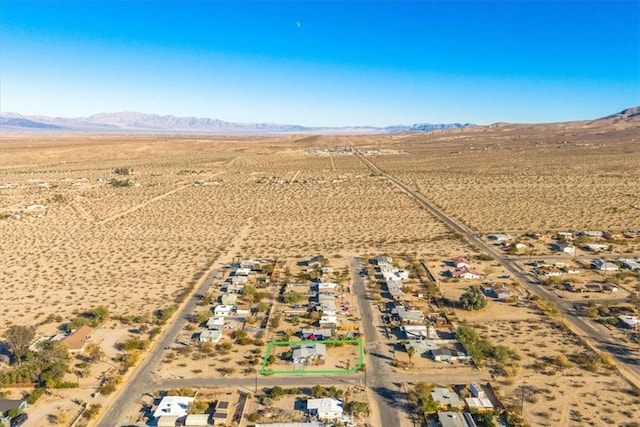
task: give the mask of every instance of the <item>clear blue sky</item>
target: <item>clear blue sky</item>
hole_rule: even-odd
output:
[[[640,1],[517,1],[324,1],[194,1],[110,1],[0,1],[0,110],[7,112],[75,117],[102,112],[130,111],[216,118],[229,121],[292,123],[306,125],[382,125],[424,122],[542,122],[595,118],[640,104]]]

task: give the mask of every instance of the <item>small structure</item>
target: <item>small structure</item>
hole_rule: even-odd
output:
[[[204,427],[209,426],[209,414],[190,414],[187,415],[184,423],[184,427]]]
[[[203,342],[218,343],[222,337],[222,331],[220,330],[205,330],[207,331],[202,331],[199,336],[200,343],[201,342]]]
[[[320,419],[333,420],[340,419],[343,414],[343,403],[341,399],[333,398],[323,398],[321,399],[309,399],[307,402],[307,410],[311,416],[314,416]]]
[[[596,252],[605,251],[609,249],[609,246],[604,244],[587,244],[583,247],[586,249],[592,252]]]
[[[440,427],[477,427],[477,425],[474,421],[470,413],[466,412],[438,412],[438,419]]]
[[[394,317],[400,321],[402,325],[417,324],[424,324],[425,318],[424,314],[418,310],[408,310],[403,306],[397,306],[392,309],[391,313]]]
[[[64,338],[60,341],[61,345],[62,345],[68,348],[70,352],[82,352],[86,344],[90,339],[93,330],[94,329],[86,325],[83,325],[77,329],[70,335]]]
[[[462,257],[458,257],[454,259],[452,263],[456,268],[461,268],[470,267],[470,261],[466,258]]]
[[[601,271],[615,271],[619,270],[619,269],[618,265],[612,262],[609,262],[602,259],[597,259],[593,261],[592,261],[591,265],[593,269]]]
[[[473,279],[478,279],[482,278],[482,274],[474,269],[466,267],[461,268],[457,268],[450,273],[452,278]]]
[[[622,315],[618,317],[618,318],[621,323],[621,325],[627,329],[635,330],[639,328],[638,327],[640,320],[638,317],[630,315]]]
[[[556,251],[565,253],[570,254],[575,254],[575,246],[572,245],[563,241],[559,241],[551,244],[551,249]]]
[[[446,388],[442,387],[435,387],[431,393],[431,397],[433,401],[437,403],[441,409],[448,410],[455,409],[453,408],[462,409],[464,406],[464,402],[460,399],[456,393]]]
[[[321,329],[317,328],[315,329],[304,329],[301,331],[301,335],[304,340],[312,340],[312,341],[328,339],[332,337],[332,330],[328,328],[323,328]]]
[[[234,307],[231,305],[217,305],[214,309],[214,315],[219,316],[229,316],[231,313]]]
[[[392,261],[393,261],[392,257],[381,255],[383,256],[377,256],[373,258],[373,263],[378,266],[381,267],[385,267],[391,265]]]
[[[218,330],[223,329],[225,322],[225,318],[221,316],[216,316],[209,319],[206,324],[207,329],[212,330]]]
[[[405,325],[401,327],[401,331],[404,332],[406,338],[410,340],[421,340],[426,339],[428,335],[427,326],[425,325]]]
[[[166,416],[175,417],[186,417],[189,406],[195,399],[194,397],[178,396],[164,396],[161,400],[153,414],[153,418],[157,418]]]
[[[298,364],[304,364],[319,363],[317,362],[323,363],[326,356],[326,345],[322,344],[305,344],[293,348],[291,358],[293,363]]]
[[[508,241],[511,237],[507,234],[499,233],[495,233],[487,235],[487,239],[496,243],[500,243]]]

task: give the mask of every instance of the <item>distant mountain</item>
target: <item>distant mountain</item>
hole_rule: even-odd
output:
[[[464,127],[469,124],[427,124],[399,125],[384,127],[363,126],[349,127],[307,127],[289,124],[255,123],[244,123],[228,122],[216,119],[191,117],[178,117],[171,115],[160,115],[131,112],[119,112],[115,113],[102,113],[80,118],[69,118],[38,116],[24,116],[14,113],[0,113],[0,125],[3,131],[10,132],[49,131],[76,133],[89,133],[93,132],[110,133],[174,133],[227,134],[271,134],[276,133],[363,134],[409,132],[424,132],[441,129]]]

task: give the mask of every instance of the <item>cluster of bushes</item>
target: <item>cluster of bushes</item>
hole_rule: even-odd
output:
[[[456,338],[463,344],[469,355],[473,358],[476,363],[480,362],[486,358],[491,358],[500,363],[504,363],[511,359],[519,360],[518,354],[513,350],[503,345],[494,345],[489,340],[479,337],[475,330],[471,327],[466,325],[460,325],[456,333]]]
[[[71,320],[66,326],[66,330],[72,330],[76,329],[81,326],[86,325],[92,327],[97,327],[106,321],[109,317],[109,311],[107,307],[103,306],[99,306],[89,311],[84,313]]]

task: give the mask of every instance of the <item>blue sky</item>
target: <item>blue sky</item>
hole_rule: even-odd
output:
[[[43,2],[1,0],[0,5],[0,109],[4,112],[76,117],[102,112],[129,111],[217,118],[230,121],[292,123],[306,125],[385,125],[424,122],[547,122],[600,117],[640,103],[640,1],[492,1],[321,1],[138,1],[49,1]]]

